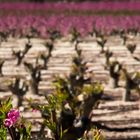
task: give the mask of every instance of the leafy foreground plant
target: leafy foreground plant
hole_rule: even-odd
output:
[[[12,108],[11,100],[10,98],[7,100],[2,102],[1,100],[0,105],[0,140],[7,140],[7,129],[12,139],[13,140],[28,140],[30,139],[31,125],[31,124],[25,121],[23,117],[20,116],[20,113],[18,109],[16,109]]]
[[[95,129],[96,127],[92,125],[91,121],[90,114],[94,106],[103,94],[103,88],[101,84],[97,82],[92,82],[91,78],[86,76],[86,62],[83,62],[82,55],[81,57],[81,52],[77,47],[76,52],[77,50],[77,56],[73,58],[72,73],[71,71],[70,75],[64,78],[58,77],[55,78],[54,84],[56,88],[54,92],[52,94],[48,94],[46,97],[48,103],[45,105],[40,105],[36,103],[31,102],[31,106],[41,111],[44,121],[41,127],[40,132],[38,136],[40,137],[44,137],[45,140],[45,134],[44,130],[46,126],[51,131],[51,135],[47,137],[49,138],[47,139],[60,140],[101,140],[105,139],[103,137],[99,131]]]

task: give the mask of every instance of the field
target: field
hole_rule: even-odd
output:
[[[48,140],[52,139],[59,140],[76,140],[80,138],[83,140],[93,140],[90,133],[89,126],[97,127],[97,132],[93,134],[95,140],[140,140],[140,38],[140,31],[139,27],[140,21],[140,2],[94,2],[72,3],[62,2],[38,4],[36,3],[16,3],[1,3],[0,6],[0,95],[1,101],[5,101],[8,97],[12,97],[13,108],[17,108],[25,119],[32,123],[31,135],[30,139],[26,137],[22,140],[33,139]],[[0,110],[1,115],[0,120],[7,126],[4,120],[8,111],[3,111],[2,102]],[[17,132],[19,126],[15,125],[9,128],[8,139],[10,139],[11,131],[14,133],[14,127]],[[3,123],[0,123],[0,135],[5,134],[5,129],[2,129]],[[61,116],[67,110],[72,111],[66,118]],[[89,122],[85,128],[82,118],[86,118]],[[70,116],[75,117],[71,124],[67,124],[71,121]],[[83,123],[80,127],[77,120]],[[58,125],[62,120],[62,128]],[[11,140],[17,140],[16,135]],[[58,130],[63,136],[59,136]],[[54,122],[56,127],[52,128]],[[26,132],[19,129],[24,133]]]

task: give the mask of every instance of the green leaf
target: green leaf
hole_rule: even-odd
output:
[[[3,126],[1,126],[0,129],[0,140],[6,140],[7,138],[7,133],[5,132],[7,132],[5,127]]]
[[[47,120],[45,120],[45,123],[48,128],[54,133],[56,133],[56,126],[55,122],[51,122]]]
[[[12,107],[12,102],[10,97],[9,96],[8,100],[6,100],[3,104],[3,111],[6,113],[10,112],[9,111]]]
[[[100,130],[96,129],[94,131],[93,129],[94,135],[94,136],[93,140],[105,140],[105,139],[101,133]]]
[[[0,120],[4,120],[6,116],[4,112],[1,110],[0,111]]]
[[[32,126],[30,122],[26,128],[26,131],[28,135],[30,135]]]

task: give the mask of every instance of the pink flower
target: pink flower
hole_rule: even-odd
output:
[[[5,119],[4,124],[6,127],[11,127],[13,125],[13,121],[12,120],[8,118],[9,119]]]
[[[11,119],[14,125],[15,122],[16,123],[17,120],[20,116],[20,114],[18,110],[16,109],[11,109],[8,113],[7,115],[8,119]]]
[[[37,112],[39,110],[35,109],[32,109],[32,112]]]

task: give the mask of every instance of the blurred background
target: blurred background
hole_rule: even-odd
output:
[[[91,111],[90,117],[92,122],[97,128],[102,130],[103,134],[107,140],[140,140],[140,0],[0,0],[0,98],[4,100],[9,96],[13,98],[13,105],[21,110],[23,117],[27,118],[30,122],[33,122],[32,133],[33,140],[40,139],[36,137],[39,133],[40,137],[45,136],[46,130],[42,130],[44,126],[43,119],[47,118],[43,113],[47,114],[46,107],[41,107],[42,111],[33,113],[31,106],[31,102],[39,104],[46,104],[46,96],[54,90],[53,84],[55,76],[60,75],[68,78],[63,80],[64,86],[58,83],[58,87],[63,90],[62,93],[66,91],[70,94],[69,99],[74,97],[74,101],[78,104],[78,113],[73,114],[68,112],[73,121],[65,121],[70,122],[79,128],[78,135],[85,129],[89,128],[86,123],[90,123],[86,120],[87,116],[79,113],[84,112]],[[86,85],[91,77],[91,86],[87,86],[81,93],[81,80]],[[95,98],[97,102],[91,100],[90,96],[91,92]],[[76,118],[81,119],[81,127],[74,122],[79,123]],[[69,105],[66,109],[73,111]],[[71,68],[73,72],[69,78]],[[87,105],[84,103],[93,103],[95,104]],[[1,123],[1,111],[0,109],[0,125]],[[0,126],[0,140],[2,135]],[[85,97],[85,89],[88,91]],[[81,111],[84,105],[85,111]],[[94,87],[94,82],[98,85]],[[78,56],[75,60],[74,56]],[[68,79],[72,79],[69,83]],[[64,105],[64,110],[67,100]],[[79,103],[82,105],[79,108]],[[71,138],[70,140],[76,140]],[[70,127],[68,126],[65,130]]]
[[[113,2],[120,1],[124,1],[129,2],[130,1],[134,2],[135,1],[140,1],[138,0],[21,0],[23,1],[19,0],[0,0],[0,2],[59,2],[57,1],[64,2],[80,2],[91,1],[95,2],[108,1]]]

